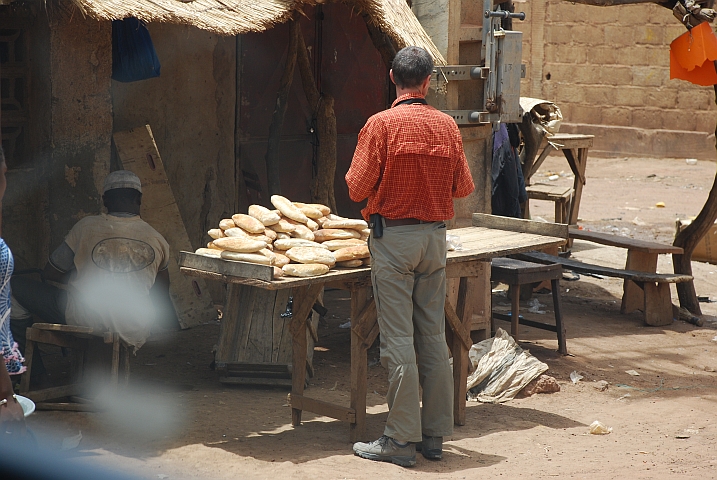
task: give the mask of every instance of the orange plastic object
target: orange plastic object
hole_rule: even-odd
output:
[[[717,84],[717,73],[714,62],[717,58],[717,38],[708,22],[703,22],[677,38],[670,45],[670,78],[682,79],[698,85],[707,86]]]

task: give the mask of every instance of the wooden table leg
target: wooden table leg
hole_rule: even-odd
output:
[[[664,326],[669,325],[673,322],[672,306],[669,283],[659,283],[647,282],[643,284],[644,290],[644,297],[645,301],[644,316],[645,323],[652,326]]]
[[[625,280],[623,289],[624,291],[621,306],[621,313],[628,314],[636,310],[645,310],[645,295],[642,288],[630,280]],[[658,257],[658,254],[641,252],[633,250],[628,250],[627,259],[625,269],[652,273],[656,273]],[[670,317],[671,315],[671,306],[670,308]]]
[[[351,384],[351,402],[350,407],[355,411],[355,422],[350,424],[350,441],[355,442],[366,438],[366,405],[367,383],[367,352],[376,337],[377,328],[372,338],[366,338],[371,336],[371,332],[377,324],[377,320],[374,307],[372,314],[364,313],[365,308],[371,303],[371,287],[359,286],[351,289],[351,319],[352,323],[351,334],[351,370],[350,374]]]
[[[588,153],[588,148],[580,148],[571,150],[563,150],[565,156],[575,177],[574,182],[574,193],[570,205],[568,219],[568,225],[577,225],[579,209],[583,187],[586,182],[585,172],[586,168]],[[569,238],[565,248],[572,248],[572,239]]]
[[[306,320],[311,311],[316,300],[323,289],[323,283],[309,285],[305,287],[298,287],[294,289],[294,294],[292,320],[290,326],[292,337],[292,394],[303,395],[306,378],[307,356],[307,331]],[[297,426],[301,424],[302,409],[292,408],[292,425]]]
[[[460,280],[454,313],[449,301],[445,304],[446,318],[450,327],[453,331],[451,349],[453,356],[454,402],[454,424],[459,425],[465,425],[466,398],[468,369],[469,365],[468,350],[471,344],[469,331],[472,317],[472,312],[470,308],[466,308],[468,284],[467,278],[463,277]]]

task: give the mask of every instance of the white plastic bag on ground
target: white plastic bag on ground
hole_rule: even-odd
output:
[[[494,338],[488,339],[473,345],[469,351],[469,355],[474,371],[468,376],[467,387],[470,396],[481,402],[488,403],[501,403],[512,399],[530,382],[546,371],[549,367],[521,348],[507,332],[499,328]]]

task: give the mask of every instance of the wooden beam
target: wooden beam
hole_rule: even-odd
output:
[[[481,213],[474,213],[472,217],[472,224],[473,226],[524,233],[549,236],[567,239],[569,231],[567,224],[560,224],[541,222],[530,220],[499,216]]]
[[[351,408],[344,407],[319,400],[292,393],[289,397],[289,402],[292,408],[304,411],[308,411],[346,422],[355,423],[356,417],[355,411]]]
[[[446,319],[451,329],[459,338],[467,350],[472,347],[472,342],[461,321],[447,298],[444,307]]]

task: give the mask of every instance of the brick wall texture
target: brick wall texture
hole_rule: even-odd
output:
[[[601,133],[615,127],[627,127],[649,131],[683,131],[685,140],[706,139],[714,132],[717,115],[713,88],[694,85],[685,81],[669,79],[669,45],[677,37],[686,31],[669,9],[651,4],[603,7],[576,4],[563,0],[533,0],[514,3],[517,11],[526,11],[526,22],[514,21],[514,28],[523,31],[523,60],[527,67],[526,77],[522,82],[520,95],[552,100],[560,106],[566,123],[578,131],[581,125],[601,126]],[[651,151],[651,145],[634,145],[633,150],[641,148]],[[665,155],[670,153],[645,151],[646,155]],[[707,153],[714,159],[714,146]],[[630,132],[624,128],[614,128],[615,131]],[[681,138],[673,132],[671,138]]]

